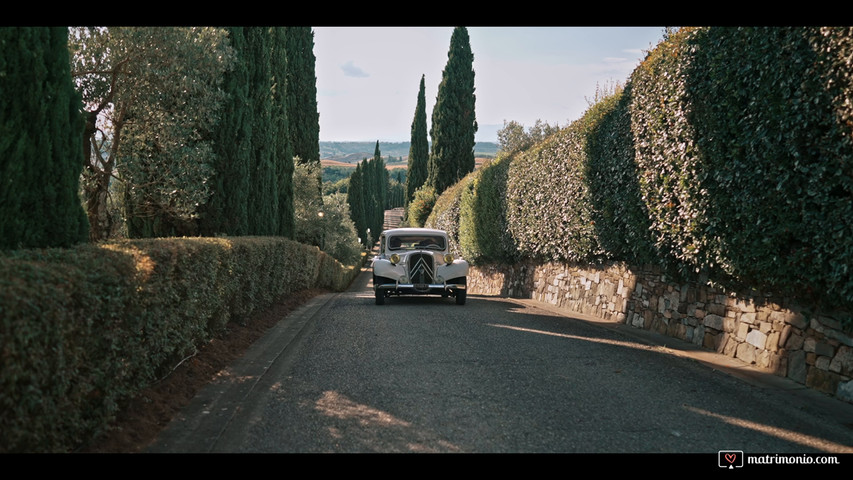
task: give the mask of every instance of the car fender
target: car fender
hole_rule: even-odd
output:
[[[446,264],[438,266],[438,274],[446,280],[467,276],[469,267],[467,261],[459,259],[455,259],[451,264]]]

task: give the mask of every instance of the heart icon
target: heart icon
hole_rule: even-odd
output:
[[[730,464],[735,462],[736,458],[736,454],[725,454],[725,458]]]

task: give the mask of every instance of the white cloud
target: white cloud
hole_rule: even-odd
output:
[[[348,61],[340,67],[345,76],[350,77],[361,78],[365,78],[370,76],[360,68],[354,65],[353,61]]]

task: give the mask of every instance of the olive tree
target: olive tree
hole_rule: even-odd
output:
[[[82,183],[92,241],[108,238],[117,223],[110,210],[115,181],[122,187],[130,214],[139,219],[161,219],[178,224],[192,221],[198,208],[207,199],[211,152],[208,134],[217,120],[224,95],[220,87],[223,75],[233,62],[233,54],[223,29],[207,27],[75,27],[69,31],[69,46],[72,56],[72,76],[84,102],[85,128],[83,134],[86,163]]]

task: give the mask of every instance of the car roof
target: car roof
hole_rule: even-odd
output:
[[[442,235],[446,236],[446,232],[442,230],[437,229],[419,228],[399,228],[395,229],[390,229],[381,233],[386,236],[393,235],[402,235],[423,234]]]

